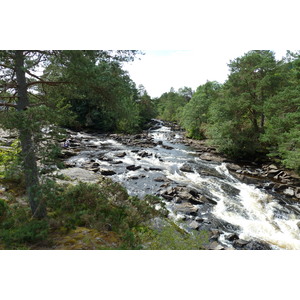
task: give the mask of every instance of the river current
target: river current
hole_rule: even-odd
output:
[[[69,163],[82,167],[91,162],[96,163],[101,169],[112,170],[111,179],[120,183],[128,189],[129,194],[142,197],[148,194],[161,196],[163,190],[174,188],[188,189],[208,198],[210,202],[194,202],[189,206],[190,210],[179,209],[185,202],[175,197],[171,200],[164,199],[172,217],[186,229],[195,229],[218,230],[218,242],[225,246],[232,247],[232,235],[236,233],[241,241],[261,241],[268,244],[271,249],[300,249],[300,231],[298,226],[300,221],[300,206],[293,204],[292,210],[280,204],[282,196],[254,186],[240,182],[237,178],[231,175],[225,163],[219,163],[201,160],[196,150],[180,142],[181,133],[172,131],[170,127],[165,126],[161,121],[159,128],[149,130],[148,135],[155,141],[155,146],[146,148],[138,145],[129,146],[125,143],[118,141],[112,136],[106,137],[95,134],[73,133],[72,138],[79,140],[92,148],[87,147],[76,155],[68,159]],[[187,165],[191,168],[189,172],[182,171],[182,166]]]

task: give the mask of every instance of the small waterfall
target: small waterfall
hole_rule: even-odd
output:
[[[218,192],[215,190],[211,192],[220,199],[212,212],[217,217],[241,228],[239,235],[241,239],[249,240],[254,238],[265,241],[270,244],[276,249],[300,249],[300,231],[297,224],[300,220],[300,217],[286,210],[279,204],[277,199],[261,190],[252,186],[237,181],[228,183],[241,192],[234,199],[227,195]],[[226,176],[229,176],[229,179],[234,179],[229,173],[224,163],[218,170],[223,171]]]

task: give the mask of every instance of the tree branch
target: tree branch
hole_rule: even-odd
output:
[[[8,103],[1,103],[0,101],[0,106],[11,107],[17,108],[16,107],[18,106],[16,104]]]
[[[39,84],[45,84],[55,86],[61,84],[71,84],[71,82],[58,82],[42,81],[34,81],[36,82],[31,82],[27,84],[27,87],[32,85]]]
[[[13,66],[9,66],[1,63],[0,66],[1,67],[10,69],[14,69],[14,67]]]
[[[40,77],[36,75],[31,73],[30,71],[26,70],[25,71],[26,73],[31,76],[34,77],[40,81],[42,81],[41,77]]]

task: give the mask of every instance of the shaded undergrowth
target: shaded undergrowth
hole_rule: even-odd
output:
[[[0,249],[106,249],[110,250],[115,249],[202,249],[207,237],[197,232],[191,235],[183,231],[167,218],[167,212],[161,200],[157,197],[149,196],[142,200],[136,197],[131,197],[121,185],[103,177],[103,180],[95,184],[84,183],[64,185],[59,185],[54,181],[48,180],[42,184],[40,198],[47,203],[47,218],[40,220],[34,219],[24,197],[17,196],[10,192],[11,187],[5,192],[0,192]],[[160,218],[165,225],[158,230],[149,224],[155,218]],[[154,207],[162,207],[158,210]]]

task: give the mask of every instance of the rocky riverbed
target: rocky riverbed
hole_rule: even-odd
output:
[[[77,180],[93,182],[100,176],[108,176],[126,187],[130,194],[142,197],[148,194],[157,195],[164,201],[171,217],[183,228],[188,231],[199,230],[206,230],[211,234],[207,249],[300,249],[300,232],[299,177],[291,172],[283,169],[271,162],[260,163],[240,163],[234,162],[223,156],[213,147],[207,145],[205,141],[197,141],[185,138],[179,128],[171,128],[171,124],[165,124],[159,121],[154,121],[150,129],[140,134],[133,135],[103,134],[68,131],[69,137],[69,144],[67,148],[63,148],[61,157],[67,167],[59,172],[65,176]]]
[[[124,185],[131,194],[142,197],[148,194],[157,195],[164,200],[172,218],[183,228],[188,231],[197,230],[206,230],[210,232],[210,244],[206,246],[210,249],[296,249],[300,248],[299,234],[300,217],[299,194],[299,178],[290,171],[281,169],[273,163],[258,164],[236,163],[219,154],[213,146],[207,146],[205,142],[186,139],[180,131],[174,130],[160,122],[155,122],[150,130],[137,135],[121,135],[115,134],[105,135],[69,132],[71,138],[69,148],[63,151],[66,167],[78,167],[86,169],[97,174],[108,176]],[[287,241],[281,242],[282,237],[287,236]],[[276,236],[275,240],[269,235]]]

